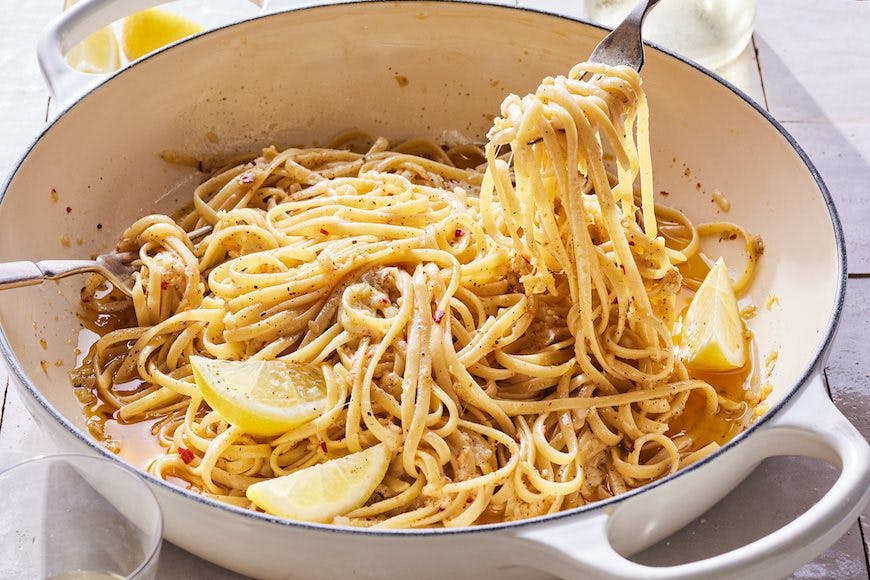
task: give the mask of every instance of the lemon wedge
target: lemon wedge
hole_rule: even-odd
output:
[[[743,367],[746,362],[746,352],[743,330],[743,325],[733,287],[723,258],[719,258],[698,289],[689,306],[683,321],[682,340],[683,355],[687,365],[698,370],[715,371],[726,371]]]
[[[75,46],[66,54],[66,61],[70,67],[85,73],[105,73],[117,70],[120,66],[120,53],[117,39],[111,28],[107,27],[97,31]],[[65,0],[64,10],[71,8],[78,0]]]
[[[155,8],[135,13],[124,19],[121,34],[121,40],[124,53],[131,62],[161,47],[186,37],[202,31],[202,27],[187,19],[167,11]]]
[[[66,60],[70,67],[85,73],[105,73],[117,70],[120,66],[120,57],[117,39],[111,29],[104,28],[94,33],[72,48],[66,55]]]
[[[371,495],[383,479],[390,462],[392,452],[382,443],[362,451],[305,468],[288,475],[253,484],[247,488],[246,494],[249,500],[269,514],[298,520],[327,523],[337,516],[345,514],[362,505]]]
[[[325,382],[322,372],[318,367],[275,360],[224,361],[192,356],[190,360],[195,380],[206,402],[230,423],[250,434],[267,436],[281,434],[320,415],[325,405]]]

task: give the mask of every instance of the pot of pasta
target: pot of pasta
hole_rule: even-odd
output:
[[[5,187],[0,210],[1,259],[83,258],[116,249],[129,258],[129,286],[114,285],[98,274],[1,293],[2,350],[32,414],[59,444],[131,464],[145,476],[162,503],[167,540],[221,565],[255,577],[317,578],[444,577],[745,577],[786,574],[834,543],[867,503],[870,459],[867,443],[828,401],[820,368],[843,304],[844,240],[831,198],[810,162],[782,127],[736,88],[679,58],[648,46],[644,71],[584,62],[605,31],[585,23],[529,10],[456,2],[361,2],[272,12],[194,37],[133,63],[107,79],[77,76],[60,60],[63,49],[123,13],[155,2],[90,2],[54,22],[41,46],[42,63],[62,111],[24,155]],[[842,470],[834,486],[806,513],[762,539],[710,559],[658,569],[627,559],[701,515],[767,457],[786,454],[821,457]]]

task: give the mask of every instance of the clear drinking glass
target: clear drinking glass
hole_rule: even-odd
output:
[[[76,579],[80,580],[123,579],[149,580],[155,578],[162,536],[162,517],[156,498],[142,479],[130,469],[102,458],[75,454],[60,454],[34,458],[0,470],[0,578]]]
[[[710,69],[717,69],[729,63],[742,53],[751,39],[758,0],[661,0],[648,16],[644,24],[643,35],[645,39],[670,49],[697,62]],[[636,4],[638,0],[584,0],[587,18],[609,27],[615,27]]]

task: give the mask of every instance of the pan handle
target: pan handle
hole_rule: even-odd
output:
[[[549,524],[520,527],[514,534],[517,543],[515,553],[516,563],[535,567],[564,578],[588,577],[670,579],[707,578],[770,578],[788,574],[829,547],[853,525],[870,499],[870,446],[864,438],[835,407],[827,395],[823,378],[820,373],[811,379],[804,392],[767,425],[705,466],[661,486],[636,495],[618,504],[609,512],[605,509],[591,517],[565,518]],[[691,503],[691,493],[700,494],[705,484],[709,486],[710,468],[719,463],[747,473],[763,459],[783,455],[796,455],[819,458],[841,468],[841,473],[831,489],[812,507],[785,526],[747,545],[707,559],[673,566],[658,567],[643,565],[629,560],[613,547],[612,538],[643,534],[657,525],[654,521],[645,521],[644,514],[680,509],[681,505]],[[680,480],[689,480],[690,488],[678,489]]]
[[[94,32],[131,13],[158,5],[162,0],[82,0],[49,23],[40,36],[37,46],[37,55],[40,67],[50,91],[58,106],[56,110],[62,110],[83,94],[94,88],[111,74],[91,74],[78,71],[67,65],[64,55],[73,47]]]
[[[52,95],[58,105],[56,110],[63,110],[79,97],[94,88],[113,73],[99,74],[83,73],[68,66],[64,56],[70,49],[96,31],[118,20],[138,11],[147,9],[166,2],[166,0],[82,0],[58,16],[43,31],[37,43],[37,55],[41,70]],[[266,0],[249,0],[265,10],[263,5]]]

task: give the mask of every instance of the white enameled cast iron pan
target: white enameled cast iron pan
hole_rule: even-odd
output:
[[[187,550],[236,571],[259,577],[318,578],[525,578],[547,573],[565,577],[770,577],[785,574],[816,556],[846,531],[869,500],[870,447],[827,398],[821,368],[842,308],[845,276],[844,239],[832,202],[816,170],[784,129],[744,95],[720,79],[663,51],[649,48],[643,75],[651,106],[656,191],[670,191],[667,203],[681,207],[695,222],[717,219],[717,207],[696,186],[724,191],[733,204],[727,218],[763,236],[766,250],[749,299],[762,306],[771,293],[780,299],[776,309],[759,308],[753,323],[760,358],[777,351],[768,412],[722,450],[674,475],[608,501],[534,520],[462,529],[380,532],[292,522],[224,505],[148,477],[164,509],[166,537]],[[277,11],[209,32],[164,49],[103,80],[67,70],[60,53],[94,30],[157,0],[90,1],[82,2],[54,23],[40,44],[40,59],[61,111],[25,153],[5,185],[0,210],[0,260],[84,257],[111,248],[119,233],[136,218],[155,209],[171,210],[187,201],[199,176],[191,169],[165,163],[159,154],[170,149],[203,158],[279,143],[315,143],[353,126],[390,137],[432,136],[450,128],[482,139],[505,94],[532,92],[543,77],[562,73],[587,56],[605,32],[599,28],[571,19],[507,7],[455,2],[366,2]],[[838,480],[819,502],[788,525],[753,543],[712,558],[668,568],[643,567],[624,558],[671,534],[712,506],[764,459],[778,454],[819,457],[842,469]],[[35,419],[62,447],[114,457],[89,437],[66,373],[75,363],[79,280],[69,280],[0,294],[1,349]],[[43,369],[41,360],[64,362]],[[53,204],[52,189],[65,201]]]

